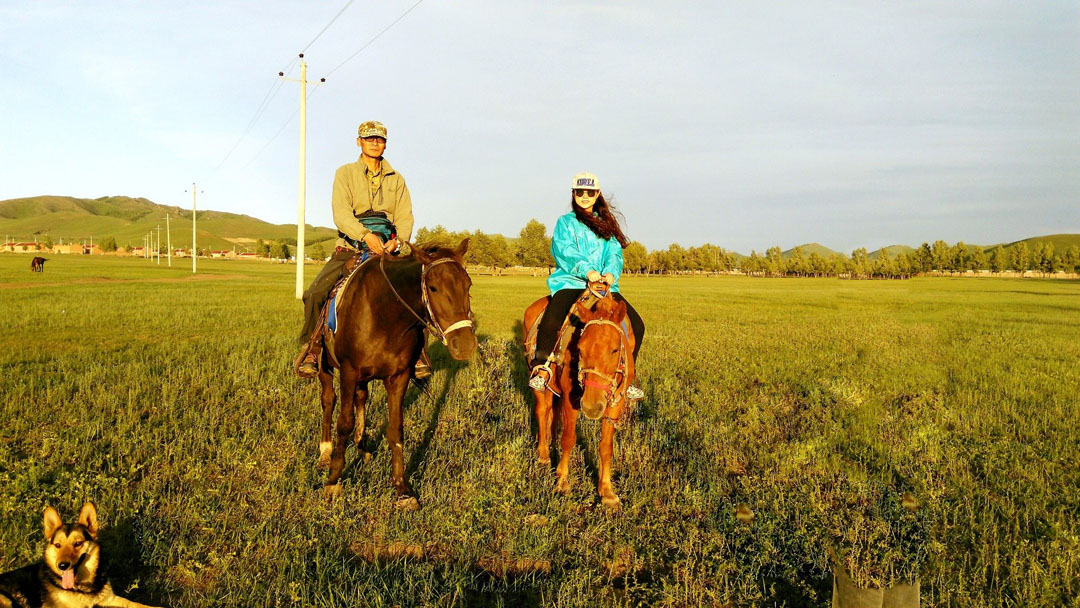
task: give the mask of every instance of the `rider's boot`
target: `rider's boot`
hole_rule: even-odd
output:
[[[413,378],[418,381],[424,380],[430,377],[433,373],[428,356],[426,352],[426,348],[421,350],[421,354],[414,367],[413,374]]]
[[[635,385],[632,385],[627,388],[626,393],[626,397],[630,400],[639,400],[643,398],[645,394],[643,390]]]
[[[318,374],[318,357],[311,349],[311,344],[305,344],[294,362],[294,369],[297,375],[303,378],[315,378]]]
[[[539,391],[545,389],[551,380],[553,373],[547,362],[533,366],[528,384],[531,389]]]

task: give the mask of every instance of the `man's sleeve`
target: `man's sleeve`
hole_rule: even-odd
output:
[[[559,219],[554,229],[551,244],[551,252],[557,266],[569,274],[584,280],[588,271],[592,270],[591,265],[585,254],[581,250],[565,216]]]
[[[399,240],[409,241],[411,239],[414,222],[411,199],[411,196],[406,185],[402,179],[402,187],[400,191],[400,195],[396,203],[395,214],[395,225]]]
[[[354,216],[351,202],[353,194],[343,166],[336,171],[332,193],[332,208],[334,221],[339,231],[360,242],[370,231]]]

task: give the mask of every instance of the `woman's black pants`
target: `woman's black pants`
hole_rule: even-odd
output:
[[[558,336],[557,334],[575,301],[582,295],[585,289],[565,289],[558,291],[552,296],[548,305],[543,314],[538,330],[536,352],[531,365],[535,366],[545,362],[555,346]],[[645,326],[640,316],[625,298],[619,293],[612,293],[613,298],[626,304],[628,318],[634,334],[635,340],[633,356],[636,360],[645,332]]]

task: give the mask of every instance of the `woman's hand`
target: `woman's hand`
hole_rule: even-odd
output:
[[[598,271],[594,270],[589,270],[586,277],[589,282],[592,283],[601,281],[602,277]]]
[[[605,273],[602,278],[605,283],[610,286],[615,282],[615,276],[611,273]]]

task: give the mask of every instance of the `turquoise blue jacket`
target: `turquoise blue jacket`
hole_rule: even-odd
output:
[[[546,280],[552,295],[563,289],[585,289],[587,285],[586,274],[591,270],[597,270],[601,275],[611,273],[616,279],[610,291],[619,292],[619,279],[623,266],[623,255],[621,246],[616,238],[601,239],[587,226],[578,220],[572,211],[559,218],[555,226],[551,243],[551,253],[558,267]]]

